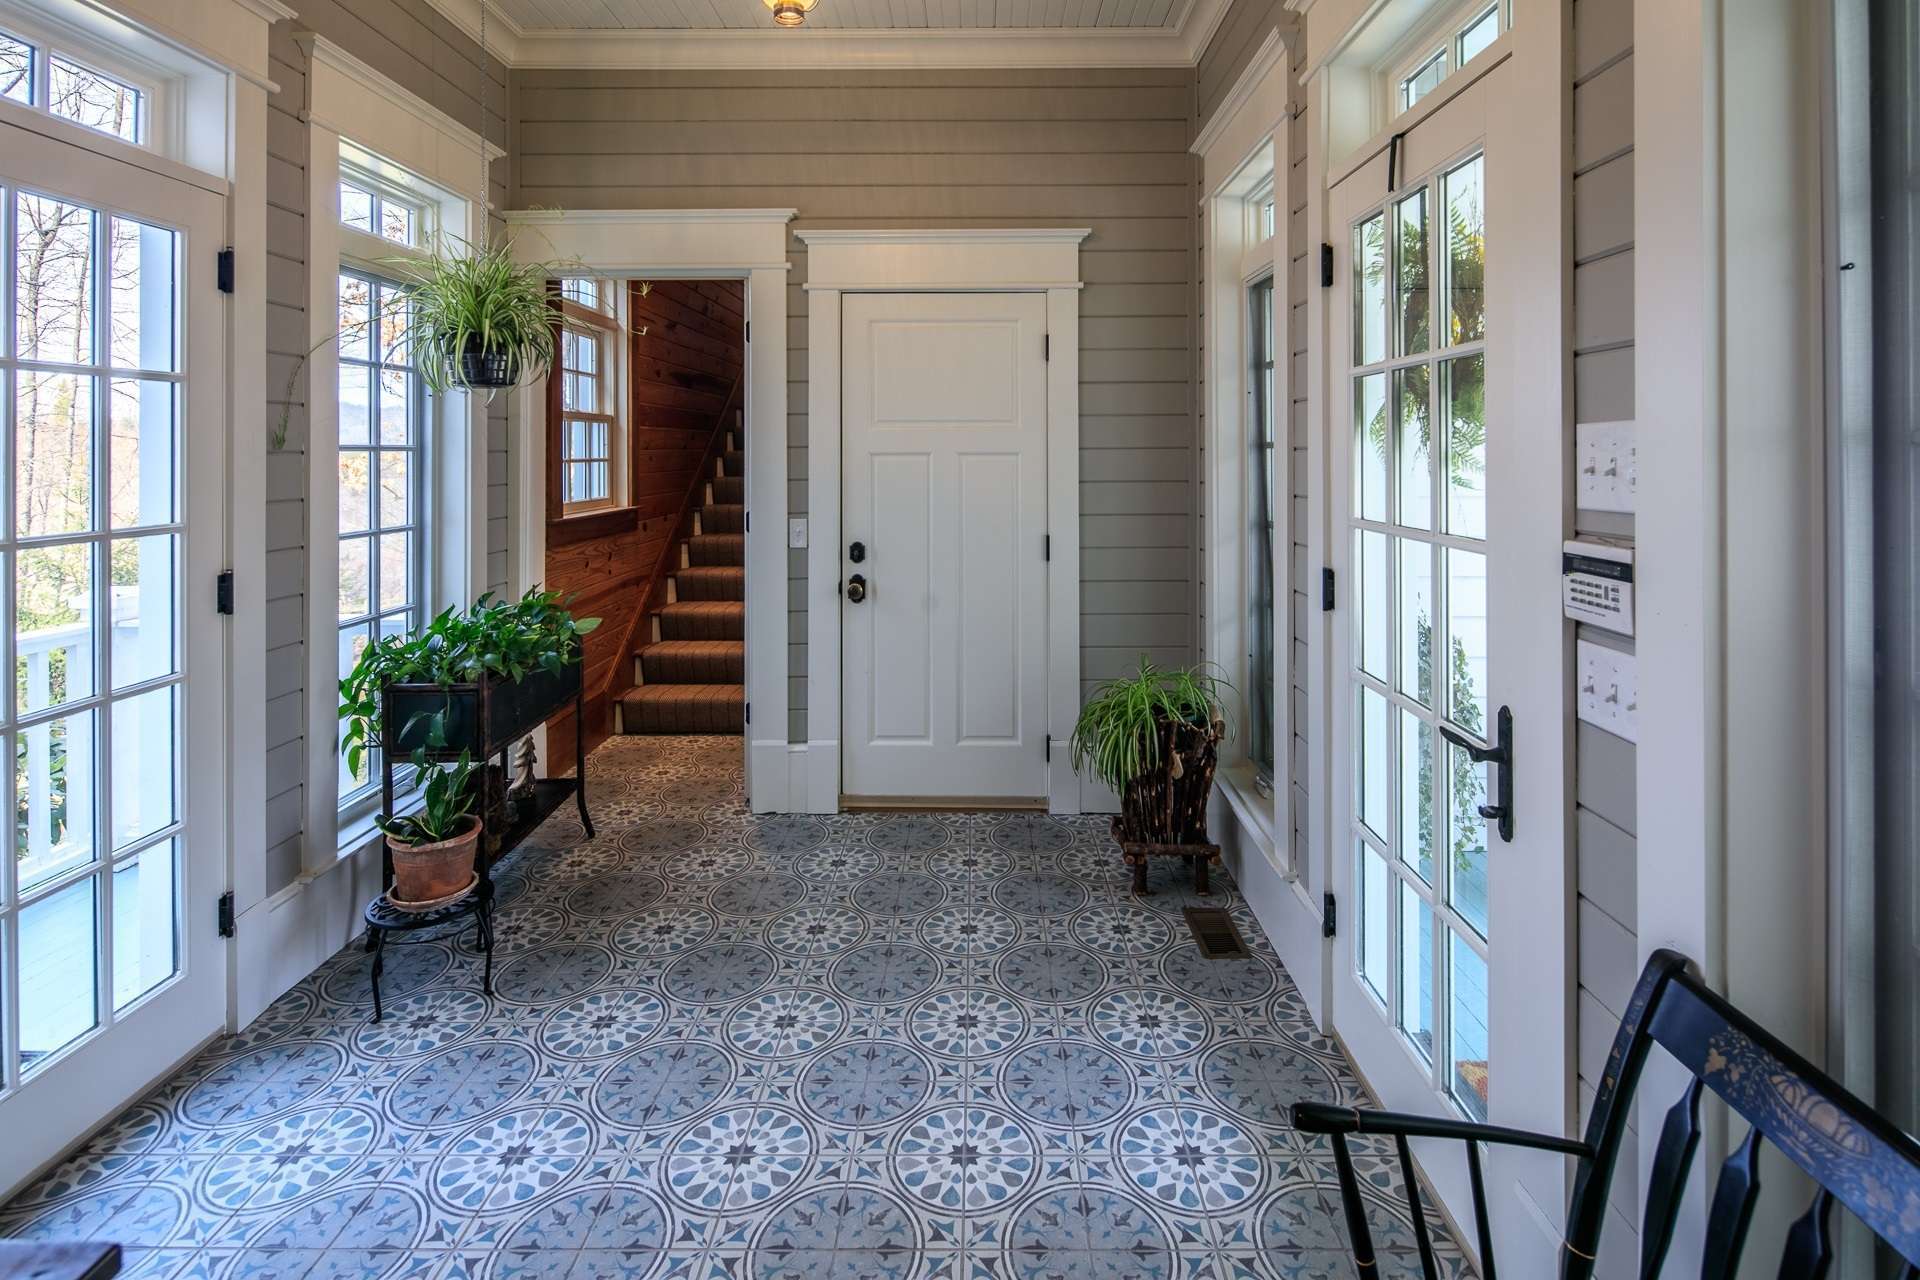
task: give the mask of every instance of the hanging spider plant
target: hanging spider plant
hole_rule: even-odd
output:
[[[552,263],[522,263],[514,257],[512,242],[480,246],[445,234],[435,240],[426,259],[396,258],[388,262],[410,291],[406,338],[424,380],[437,393],[453,387],[499,390],[547,373],[554,359],[553,319],[546,280],[564,270]]]

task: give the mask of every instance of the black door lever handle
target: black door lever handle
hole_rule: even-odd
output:
[[[1444,724],[1440,725],[1440,733],[1449,743],[1466,753],[1475,764],[1495,764],[1495,803],[1478,806],[1479,816],[1495,825],[1503,841],[1511,842],[1513,838],[1513,725],[1510,707],[1502,705],[1496,715],[1493,745],[1483,746],[1460,732]]]

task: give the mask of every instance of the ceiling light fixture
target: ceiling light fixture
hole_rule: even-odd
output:
[[[803,24],[807,14],[817,5],[818,0],[762,0],[772,12],[774,22],[781,27],[797,27]]]

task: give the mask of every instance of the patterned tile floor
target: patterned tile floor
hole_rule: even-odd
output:
[[[1153,893],[1133,897],[1102,819],[976,814],[753,818],[741,804],[740,739],[615,739],[594,755],[589,778],[595,840],[564,810],[500,868],[496,998],[483,997],[469,935],[388,950],[386,1021],[371,1024],[366,956],[349,946],[237,1036],[221,1042],[118,1119],[84,1150],[0,1211],[0,1234],[122,1240],[139,1275],[282,1277],[685,1277],[691,1280],[1168,1280],[1352,1278],[1328,1152],[1286,1123],[1292,1100],[1363,1098],[1337,1047],[1311,1030],[1297,994],[1228,876],[1214,882],[1255,951],[1251,960],[1201,959],[1179,911],[1195,899],[1172,864],[1156,869]],[[1386,1276],[1418,1276],[1410,1225],[1390,1162],[1363,1155]],[[1447,1275],[1467,1267],[1440,1231]]]

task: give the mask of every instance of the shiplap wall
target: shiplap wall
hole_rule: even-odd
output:
[[[1576,422],[1627,421],[1634,416],[1633,279],[1633,0],[1576,0],[1573,11],[1574,350]],[[1604,1066],[1613,1033],[1636,977],[1636,764],[1633,744],[1582,722],[1576,735],[1576,848],[1578,879],[1578,1054],[1583,1121]],[[1601,1252],[1601,1275],[1630,1275],[1637,1246],[1637,1165],[1625,1159],[1613,1183],[1614,1207]],[[1582,511],[1575,514],[1578,532],[1631,538],[1632,516]],[[1631,650],[1631,641],[1582,627],[1580,638]]]
[[[1192,111],[1192,71],[1142,70],[731,72],[516,71],[513,170],[516,207],[613,208],[796,207],[795,230],[830,227],[1091,226],[1082,254],[1081,405],[1082,665],[1089,682],[1129,668],[1142,652],[1166,664],[1190,662],[1193,650],[1193,170],[1187,148]],[[808,513],[806,256],[804,243],[789,238],[789,435],[790,514]],[[807,732],[805,551],[790,552],[789,738],[804,742]]]
[[[1297,40],[1289,50],[1289,105],[1294,117],[1288,129],[1286,150],[1275,162],[1286,166],[1287,209],[1283,224],[1288,264],[1286,279],[1275,286],[1289,313],[1289,402],[1284,434],[1290,453],[1290,491],[1285,522],[1293,590],[1285,608],[1289,637],[1286,686],[1292,702],[1290,833],[1296,867],[1307,868],[1308,771],[1306,622],[1307,610],[1307,448],[1309,427],[1306,376],[1308,278],[1306,236],[1306,127],[1299,76],[1304,67],[1305,43]],[[1195,80],[1195,129],[1205,126],[1269,34],[1287,18],[1279,0],[1234,0],[1198,63]],[[1205,219],[1196,219],[1196,387],[1205,367]],[[1195,569],[1199,585],[1198,635],[1205,636],[1205,520],[1199,517]],[[1197,442],[1203,452],[1206,438],[1205,397],[1196,393]],[[1198,459],[1196,486],[1204,497],[1205,458]],[[1196,184],[1195,205],[1206,194]]]
[[[267,724],[267,892],[274,893],[292,883],[301,872],[306,751],[333,751],[336,725],[306,725],[306,431],[304,371],[295,383],[290,407],[285,402],[289,375],[307,347],[307,128],[303,120],[307,60],[292,36],[296,23],[280,22],[271,36],[272,77],[281,88],[269,101],[268,272],[268,403],[265,429],[271,429],[290,408],[286,446],[269,454],[267,505]],[[480,49],[422,0],[303,0],[297,25],[327,38],[469,128],[480,127]],[[510,585],[507,405],[502,396],[490,410],[488,461],[488,582],[499,592]],[[489,138],[505,146],[508,86],[504,67],[490,59],[491,82],[486,91]],[[505,198],[504,162],[496,162],[492,198],[497,209]],[[356,139],[377,152],[380,139]]]

